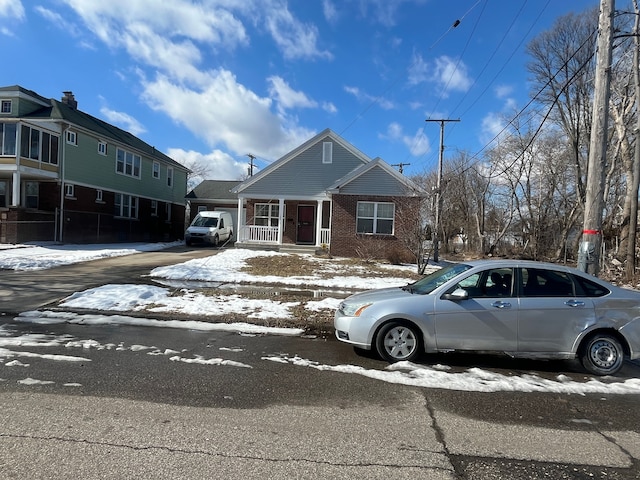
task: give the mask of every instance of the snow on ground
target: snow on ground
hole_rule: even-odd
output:
[[[285,354],[263,356],[259,361],[268,361],[331,372],[361,375],[382,381],[420,387],[483,392],[512,391],[575,394],[640,394],[640,379],[594,378],[584,377],[583,381],[575,381],[565,375],[559,375],[554,379],[543,378],[535,374],[507,375],[476,368],[457,373],[442,365],[418,365],[401,361],[382,370],[368,369],[354,365],[325,365],[311,360]],[[99,311],[132,311],[193,313],[195,305],[200,316],[206,311],[241,312],[249,318],[286,318],[293,304],[264,299],[257,303],[240,295],[204,296],[191,289],[170,289],[165,287],[121,284],[104,286],[70,295],[61,306],[88,308]],[[367,275],[355,275],[327,259],[308,258],[330,278],[269,276],[257,277],[240,271],[248,258],[260,255],[287,255],[280,253],[231,249],[213,253],[210,257],[152,270],[152,278],[180,281],[196,280],[210,282],[278,283],[282,285],[340,289],[365,289],[410,283],[408,273],[416,267],[386,266],[390,277],[371,277]],[[220,348],[220,357],[206,358],[199,356],[188,357],[179,348],[162,350],[153,346],[102,344],[92,339],[79,339],[66,335],[25,334],[16,336],[0,324],[0,366],[29,371],[29,358],[66,362],[87,362],[91,360],[81,355],[58,355],[35,353],[28,349],[63,346],[70,350],[105,349],[157,356],[173,362],[201,365],[205,368],[254,367],[222,356],[231,356],[238,351],[234,347]],[[0,247],[0,269],[27,270],[45,269],[61,265],[146,251],[160,250],[176,244],[118,244],[114,245],[86,245],[44,246],[22,245]],[[206,331],[223,330],[243,335],[275,334],[282,335],[301,335],[304,330],[266,327],[245,323],[220,323],[174,320],[158,320],[117,315],[84,315],[68,312],[35,311],[23,313],[13,321],[42,324],[70,323],[93,325],[109,324],[175,328]],[[340,299],[325,298],[306,302],[307,310],[335,309]],[[27,377],[17,382],[26,385],[46,385],[54,382]],[[81,387],[78,383],[69,382],[64,387]]]
[[[56,244],[46,245],[18,244],[0,244],[0,269],[21,270],[39,270],[64,265],[111,257],[122,256],[142,252],[163,250],[172,246],[183,244],[181,241],[172,243],[144,243],[122,244],[60,245]]]

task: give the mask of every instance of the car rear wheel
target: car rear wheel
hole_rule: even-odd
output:
[[[582,364],[587,371],[596,375],[612,375],[619,371],[622,366],[624,358],[624,350],[619,340],[613,336],[608,334],[595,334],[585,340],[580,358]]]
[[[400,322],[395,321],[385,324],[379,331],[376,338],[376,349],[379,355],[384,359],[392,363],[399,361],[413,361],[421,354],[422,348],[422,343],[420,331],[414,326]]]

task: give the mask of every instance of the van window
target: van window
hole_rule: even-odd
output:
[[[224,222],[223,218],[220,218],[219,227],[220,229],[224,228]]]
[[[194,220],[192,224],[192,226],[201,227],[215,227],[217,226],[218,218],[212,217],[205,217],[197,216]]]

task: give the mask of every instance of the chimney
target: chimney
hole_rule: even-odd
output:
[[[63,93],[64,95],[61,100],[61,102],[65,104],[74,109],[77,109],[78,104],[72,92],[73,91],[64,91]]]

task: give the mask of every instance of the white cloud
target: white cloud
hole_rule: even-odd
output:
[[[405,135],[401,126],[396,121],[388,125],[386,134],[380,136],[381,138],[385,138],[394,141],[403,143],[409,150],[412,155],[417,157],[428,154],[431,150],[429,139],[420,128],[413,136]]]
[[[344,89],[346,92],[352,95],[360,101],[364,103],[376,103],[385,110],[390,110],[394,108],[394,103],[382,97],[377,97],[373,96],[361,91],[358,87],[349,86],[345,86]]]
[[[238,155],[245,155],[247,151],[266,159],[275,159],[312,137],[315,132],[288,124],[271,111],[272,99],[260,97],[237,82],[235,76],[227,70],[217,70],[203,74],[202,87],[197,90],[189,89],[163,75],[158,75],[154,81],[143,81],[144,92],[143,99],[155,110],[162,111],[178,123],[182,124],[213,147],[223,144]]]
[[[146,131],[145,127],[137,120],[128,114],[123,112],[119,112],[111,109],[105,106],[100,109],[101,114],[111,123],[136,136],[138,136]]]
[[[508,97],[513,93],[514,89],[512,86],[506,85],[500,85],[495,88],[495,94],[497,98],[504,98]]]
[[[204,180],[210,179],[221,180],[238,180],[247,175],[247,162],[242,162],[238,161],[228,154],[222,151],[217,149],[207,154],[205,154],[191,150],[188,151],[180,148],[170,148],[166,153],[170,157],[196,173],[194,176],[189,178],[189,188],[193,188]]]
[[[326,20],[330,23],[335,23],[338,17],[338,13],[335,4],[330,0],[323,0],[323,13]]]
[[[322,108],[327,112],[333,114],[337,113],[338,110],[336,106],[331,102],[323,102]]]
[[[285,58],[290,59],[306,58],[310,59],[317,58],[332,59],[333,57],[329,51],[319,49],[317,44],[318,38],[318,30],[315,25],[298,21],[287,8],[286,2],[275,1],[269,5],[264,21],[267,29],[278,46],[281,50]]]
[[[434,77],[437,82],[444,90],[446,92],[453,90],[462,91],[466,91],[470,88],[472,81],[468,75],[467,68],[465,64],[461,61],[457,61],[447,56],[441,56],[435,60],[435,68]]]
[[[269,90],[270,95],[275,98],[278,104],[281,109],[302,108],[315,108],[318,106],[317,102],[307,97],[305,93],[293,90],[280,76],[272,76],[267,79],[270,85]]]
[[[0,0],[0,18],[4,17],[13,19],[17,19],[22,20],[25,16],[25,11],[23,6],[20,0]]]
[[[25,10],[20,0],[0,0],[0,34],[11,37],[15,35],[14,31],[9,27],[15,28],[15,20],[22,21],[25,17]],[[3,25],[6,21],[7,26]]]
[[[468,73],[468,69],[464,62],[455,60],[447,56],[442,56],[437,58],[432,62],[426,62],[422,56],[414,51],[408,73],[408,81],[409,85],[417,85],[421,83],[431,82],[437,84],[442,91],[446,94],[452,91],[460,91],[464,92],[468,90],[473,82]]]

